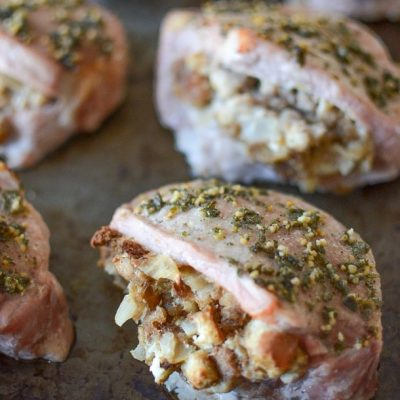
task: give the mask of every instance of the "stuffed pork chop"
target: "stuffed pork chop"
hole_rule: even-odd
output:
[[[288,2],[298,5],[306,6],[319,11],[340,13],[365,20],[372,21],[386,18],[391,19],[398,19],[400,16],[400,2],[397,0],[337,0],[333,1],[321,0],[291,0]]]
[[[307,191],[320,190],[340,191],[359,186],[392,179],[399,174],[400,164],[397,154],[400,147],[400,73],[380,41],[364,27],[350,20],[323,16],[310,10],[285,7],[269,7],[256,3],[230,3],[226,6],[222,3],[199,10],[173,10],[165,19],[161,33],[158,64],[157,104],[162,123],[175,131],[177,146],[185,155],[195,175],[219,176],[231,181],[267,180],[289,182]]]
[[[100,6],[81,0],[24,0],[20,1],[0,0],[0,155],[7,160],[9,166],[15,168],[30,167],[76,132],[90,132],[96,130],[104,120],[121,102],[124,96],[127,65],[127,46],[124,31],[117,18]]]
[[[62,361],[67,357],[73,338],[73,329],[72,324],[68,317],[68,308],[63,291],[53,274],[48,271],[49,255],[49,233],[48,229],[38,212],[25,200],[18,181],[14,175],[6,168],[4,164],[0,162],[0,352],[16,359],[44,358],[51,361]]]
[[[270,191],[211,181],[195,181],[191,183],[172,185],[142,195],[117,210],[110,225],[99,230],[92,239],[92,245],[101,248],[103,266],[128,290],[114,318],[119,326],[132,319],[139,324],[139,344],[132,352],[133,357],[148,364],[157,383],[163,383],[181,399],[349,399],[370,399],[376,390],[377,380],[376,372],[382,344],[380,280],[370,248],[353,229],[347,229],[331,216],[299,199]]]

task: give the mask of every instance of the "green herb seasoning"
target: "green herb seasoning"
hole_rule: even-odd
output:
[[[11,271],[7,271],[0,269],[0,292],[3,292],[14,295],[17,294],[23,294],[26,289],[30,283],[30,279],[26,275]]]
[[[205,16],[211,18],[220,18],[224,25],[222,31],[227,32],[235,27],[248,29],[265,39],[284,49],[301,67],[305,66],[308,62],[324,60],[325,70],[330,73],[332,77],[338,78],[337,71],[341,71],[352,86],[362,87],[371,100],[380,108],[385,108],[390,100],[400,97],[400,77],[395,76],[377,63],[370,49],[361,46],[358,32],[348,26],[345,20],[336,17],[328,18],[307,14],[303,12],[286,12],[277,6],[269,6],[261,1],[236,1],[230,2],[220,1],[207,3],[204,8]],[[325,59],[329,57],[329,62]]]
[[[13,222],[12,223],[8,223],[4,218],[0,217],[0,242],[4,242],[7,241],[23,236],[25,232],[25,228],[21,225]]]
[[[13,215],[22,214],[25,210],[24,201],[22,195],[20,191],[8,190],[10,191],[4,191],[2,192],[3,204],[3,208],[6,213]]]
[[[261,215],[254,211],[247,208],[242,208],[235,212],[233,219],[233,223],[235,227],[248,227],[248,226],[260,224],[262,222],[262,218]]]
[[[343,303],[347,308],[354,312],[355,312],[358,310],[358,306],[357,297],[354,293],[350,293],[344,298]]]
[[[105,33],[105,26],[103,18],[96,7],[86,5],[87,11],[81,15],[77,13],[81,6],[87,4],[81,0],[31,0],[19,1],[7,0],[0,5],[0,23],[3,29],[27,43],[29,43],[33,38],[30,27],[30,23],[29,19],[32,13],[48,8],[57,8],[55,15],[55,28],[46,38],[51,48],[54,58],[67,68],[72,69],[79,63],[81,56],[80,52],[84,43],[91,43],[105,55],[109,55],[113,49],[113,42]]]
[[[15,265],[15,263],[12,258],[6,255],[3,255],[1,260],[0,263],[0,270],[3,266],[5,268],[9,268]]]
[[[249,188],[239,185],[235,185],[225,184],[217,180],[211,180],[201,188],[190,190],[184,187],[174,187],[170,189],[168,196],[163,194],[163,197],[158,193],[151,198],[142,202],[136,210],[139,214],[153,214],[157,213],[166,207],[176,207],[176,211],[174,215],[194,209],[200,209],[204,217],[213,218],[220,216],[220,212],[216,207],[216,200],[222,200],[231,203],[235,203],[236,199],[240,198],[253,201],[258,205],[263,206],[264,204],[256,198],[259,196],[268,196],[268,191],[256,188]]]
[[[26,41],[29,39],[28,30],[28,22],[27,18],[28,14],[24,8],[18,8],[18,6],[13,6],[10,4],[4,4],[0,6],[0,22],[2,26],[6,31],[14,36],[17,36]]]
[[[351,248],[352,252],[354,256],[355,257],[359,259],[364,256],[368,253],[370,249],[369,245],[362,241],[358,241],[352,245]]]
[[[226,238],[226,234],[224,230],[223,229],[219,227],[215,227],[214,229],[213,227],[213,235],[216,240],[224,240]]]
[[[216,203],[215,201],[211,201],[207,203],[206,204],[201,210],[203,216],[209,218],[215,218],[219,216],[220,216],[220,212],[216,207]]]
[[[25,227],[15,222],[9,222],[5,217],[0,215],[0,244],[3,242],[15,241],[20,247],[21,251],[25,252],[27,249],[29,241],[28,240],[25,233]]]
[[[300,208],[290,207],[288,211],[288,215],[290,220],[293,221],[297,221],[304,213],[306,211]]]
[[[369,96],[375,103],[381,107],[385,107],[390,99],[398,96],[400,92],[400,79],[396,77],[387,71],[383,71],[382,76],[366,76],[364,79],[364,85]]]
[[[154,197],[147,201],[142,203],[140,207],[140,208],[148,214],[153,214],[158,212],[163,208],[166,203],[164,201],[162,197],[158,192]]]
[[[244,257],[249,262],[242,262],[226,253],[220,255],[240,276],[247,275],[258,285],[273,293],[284,302],[294,303],[303,301],[307,309],[321,312],[321,321],[320,334],[325,337],[338,334],[334,329],[338,313],[334,306],[341,302],[347,309],[359,315],[367,321],[381,305],[380,295],[375,288],[378,277],[374,265],[368,259],[369,247],[351,228],[338,237],[330,238],[323,233],[325,218],[320,211],[296,206],[295,201],[274,205],[275,214],[270,214],[272,200],[268,191],[236,185],[232,185],[213,180],[192,185],[180,185],[165,189],[142,202],[136,209],[137,213],[154,217],[160,212],[166,220],[188,212],[199,213],[202,221],[210,218],[211,227],[207,226],[210,237],[217,242],[225,243],[227,248],[234,245],[242,247]],[[330,262],[329,254],[331,239],[338,246],[348,247],[348,258],[337,264]],[[331,339],[338,350],[345,347],[344,339],[340,336]],[[285,243],[285,235],[292,235],[298,242],[295,246]],[[185,223],[184,236],[189,238],[193,235],[190,224]],[[234,227],[230,231],[228,222]],[[312,296],[308,297],[308,291],[312,291]]]
[[[113,44],[111,40],[102,33],[104,26],[104,22],[100,13],[93,9],[85,13],[83,17],[78,20],[73,19],[63,18],[59,26],[55,31],[51,32],[49,37],[53,50],[54,57],[59,61],[67,68],[73,68],[79,62],[80,58],[79,50],[84,42],[92,42],[104,54],[110,54],[113,48]]]

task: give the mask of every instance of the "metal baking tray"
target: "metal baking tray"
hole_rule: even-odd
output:
[[[141,192],[167,183],[190,179],[189,171],[183,157],[175,151],[171,133],[161,128],[157,120],[153,103],[153,68],[156,51],[159,23],[169,8],[199,5],[197,1],[159,0],[111,0],[102,2],[122,19],[128,32],[131,50],[131,62],[128,96],[123,106],[105,124],[99,132],[74,138],[35,168],[20,174],[29,198],[43,215],[51,230],[51,268],[65,289],[75,325],[77,338],[68,360],[62,364],[52,364],[44,361],[20,362],[0,356],[0,399],[14,400],[135,399],[162,400],[170,397],[155,384],[146,366],[132,358],[129,351],[137,345],[136,328],[132,322],[120,329],[114,323],[114,315],[122,296],[120,290],[113,286],[110,278],[96,266],[98,254],[88,246],[90,238],[97,228],[108,223],[116,207]],[[307,200],[328,211],[348,226],[355,227],[372,246],[382,278],[384,301],[383,312],[384,348],[380,366],[380,384],[376,400],[394,400],[399,398],[400,386],[400,218],[400,180],[391,183],[367,188],[343,197],[316,194],[305,196]],[[370,26],[383,38],[396,58],[400,59],[400,24],[381,23]],[[279,187],[282,191],[298,194],[295,189]]]

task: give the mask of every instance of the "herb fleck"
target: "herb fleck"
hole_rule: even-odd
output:
[[[30,279],[26,276],[17,272],[0,270],[0,291],[10,294],[22,294],[30,283]]]
[[[16,215],[21,213],[25,210],[23,198],[20,192],[18,191],[13,191],[9,190],[11,191],[3,191],[2,193],[3,201],[3,205],[4,211],[12,215]]]

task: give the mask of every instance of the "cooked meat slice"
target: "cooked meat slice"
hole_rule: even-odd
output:
[[[364,20],[371,21],[387,18],[392,19],[398,19],[400,16],[400,2],[397,0],[337,0],[333,1],[319,0],[288,0],[295,5],[299,5],[309,7],[316,10],[326,12],[334,12],[344,14],[352,17],[359,18]]]
[[[7,160],[10,167],[18,168],[32,166],[73,134],[79,132],[90,132],[96,130],[104,120],[120,103],[124,97],[127,65],[127,44],[122,25],[117,18],[100,6],[81,0],[64,1],[60,0],[43,1],[39,0],[23,1],[1,0],[0,37],[0,155]]]
[[[62,288],[48,268],[50,250],[48,229],[38,212],[26,201],[17,178],[0,162],[0,352],[17,359],[25,359],[42,358],[52,361],[62,361],[67,357],[73,338],[73,326],[68,317],[68,308]]]
[[[244,399],[257,398],[286,399],[371,399],[376,389],[376,372],[382,344],[380,280],[370,248],[353,229],[347,229],[328,214],[297,198],[266,190],[222,183],[217,181],[196,181],[184,184],[170,185],[142,195],[117,210],[109,227],[102,228],[94,237],[93,244],[102,249],[102,265],[126,283],[128,289],[114,319],[119,326],[132,319],[139,324],[139,346],[131,353],[134,357],[147,363],[157,383],[164,383],[182,399],[223,399],[221,392]]]
[[[354,187],[392,179],[398,175],[400,167],[396,151],[400,146],[399,132],[400,120],[400,73],[380,41],[361,25],[349,20],[336,17],[330,18],[304,9],[255,5],[225,6],[223,1],[199,11],[176,10],[170,13],[164,21],[160,41],[158,64],[157,104],[162,123],[175,131],[178,148],[186,155],[195,175],[221,177],[231,181],[251,181],[256,179],[290,182],[306,191],[321,190],[343,191]]]

